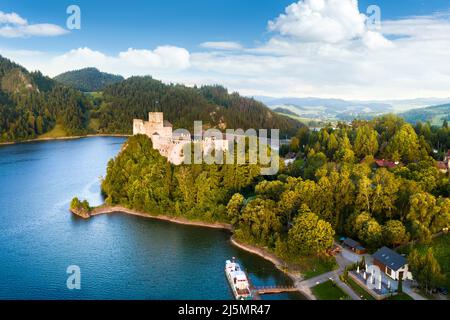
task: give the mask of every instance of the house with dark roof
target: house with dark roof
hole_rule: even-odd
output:
[[[383,247],[372,255],[373,260],[373,264],[379,267],[381,271],[391,278],[395,280],[399,280],[400,278],[404,280],[408,279],[412,279],[412,274],[408,270],[408,263],[406,258],[394,251],[386,247]]]
[[[366,253],[366,249],[358,242],[350,238],[345,238],[342,243],[343,247],[344,247],[356,253],[357,254],[362,254]]]

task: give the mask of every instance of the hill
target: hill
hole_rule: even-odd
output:
[[[99,110],[93,116],[99,118],[99,128],[100,132],[121,133],[131,133],[131,123],[134,118],[146,119],[149,112],[159,111],[164,112],[165,118],[171,122],[175,128],[185,128],[192,131],[194,121],[201,120],[205,128],[232,129],[264,129],[279,128],[282,134],[293,135],[302,125],[297,121],[275,113],[260,102],[250,98],[243,97],[236,93],[230,93],[224,88],[220,86],[187,87],[182,85],[165,84],[148,76],[146,77],[132,77],[120,83],[108,86],[103,93],[103,102]]]
[[[429,107],[410,110],[406,112],[399,114],[404,120],[411,123],[415,123],[419,121],[424,122],[429,122],[433,125],[442,125],[445,120],[450,121],[450,104],[445,104],[443,105],[433,106]]]
[[[299,117],[306,119],[312,119],[326,121],[350,121],[356,118],[369,118],[393,111],[393,107],[388,103],[373,101],[349,101],[340,99],[308,98],[281,98],[257,97],[258,100],[264,102],[273,110],[280,108],[294,113]]]
[[[87,114],[91,104],[84,95],[78,91],[58,84],[53,80],[44,76],[39,72],[29,72],[21,66],[5,58],[0,55],[0,142],[22,140],[35,138],[53,129],[57,123],[61,125],[69,135],[82,134],[86,132]]]
[[[280,107],[276,107],[278,108],[273,109],[274,112],[285,115],[292,116],[298,116],[298,114],[288,109]]]
[[[54,76],[54,80],[60,83],[74,88],[83,92],[92,92],[101,91],[108,85],[123,81],[125,79],[121,76],[102,72],[95,68],[84,68],[84,69],[66,72],[55,77]]]

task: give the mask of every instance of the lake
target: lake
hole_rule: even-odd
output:
[[[291,285],[291,280],[267,261],[232,246],[229,240],[230,234],[226,231],[174,224],[167,222],[117,214],[99,216],[86,221],[74,216],[67,210],[74,195],[87,200],[93,205],[99,205],[103,201],[100,191],[100,178],[105,175],[107,162],[118,153],[125,139],[114,137],[93,137],[84,139],[26,143],[0,147],[0,299],[233,299],[224,274],[225,260],[235,256],[248,272],[255,285]],[[81,290],[68,290],[66,283],[68,277],[67,268],[72,265],[79,266],[81,271]],[[290,293],[263,297],[266,299],[303,299],[302,294]]]

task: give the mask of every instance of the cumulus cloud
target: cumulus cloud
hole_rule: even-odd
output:
[[[35,24],[29,24],[26,20],[16,13],[5,13],[0,10],[0,37],[11,38],[28,37],[37,36],[41,36],[49,37],[62,35],[67,33],[69,31],[57,25],[47,23]]]
[[[236,42],[233,42],[226,41],[222,42],[205,42],[200,44],[200,45],[202,48],[219,50],[242,50],[243,48],[244,47],[240,44]]]
[[[357,0],[302,0],[292,4],[286,8],[285,13],[280,15],[274,21],[269,21],[268,26],[270,31],[279,33],[281,36],[292,37],[294,41],[307,42],[313,42],[337,44],[347,41],[362,39],[364,44],[368,44],[372,49],[379,45],[388,45],[389,41],[384,38],[381,34],[375,31],[370,31],[367,25],[367,16],[359,12]]]
[[[131,48],[124,52],[119,53],[119,59],[133,66],[151,69],[167,69],[180,70],[188,68],[190,65],[190,60],[189,62],[190,54],[186,49],[172,46],[161,46],[153,50],[140,50]]]
[[[1,11],[0,12],[0,24],[5,24],[22,25],[26,25],[27,23],[27,21],[21,17],[16,13],[5,13]]]
[[[96,67],[101,70],[126,76],[137,75],[163,75],[167,73],[179,72],[190,67],[190,54],[186,49],[172,46],[160,46],[153,50],[141,49],[130,49],[120,52],[116,55],[111,55],[86,47],[74,49],[60,55],[54,56],[41,56],[37,59],[17,56],[18,61],[30,68],[43,70],[48,75],[53,76],[66,71],[88,67]]]

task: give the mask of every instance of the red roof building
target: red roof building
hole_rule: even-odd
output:
[[[436,161],[436,166],[439,170],[443,172],[447,172],[448,169],[447,164],[447,163],[443,161]]]
[[[378,167],[394,168],[399,164],[398,162],[394,162],[383,159],[381,160],[375,159],[375,162]]]

